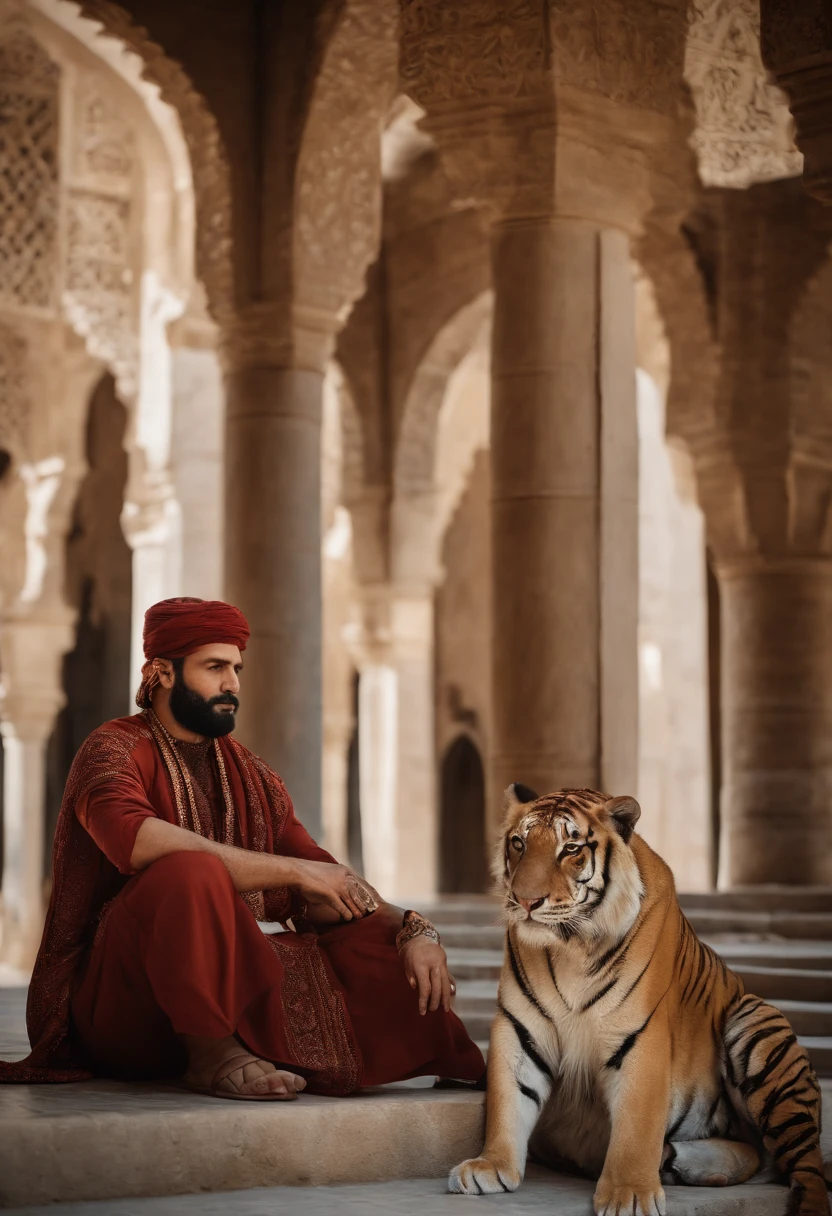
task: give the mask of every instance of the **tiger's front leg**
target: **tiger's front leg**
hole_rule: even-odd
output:
[[[489,1049],[486,1115],[486,1141],[481,1157],[464,1161],[450,1172],[448,1185],[451,1192],[472,1195],[515,1191],[524,1177],[529,1139],[552,1088],[552,1072],[529,1029],[500,1007],[493,1025]]]
[[[659,1008],[649,1017],[647,1022],[627,1036],[606,1061],[601,1079],[605,1091],[611,1126],[610,1140],[602,1172],[595,1191],[594,1204],[597,1216],[618,1216],[619,1212],[638,1216],[666,1216],[665,1195],[659,1175],[670,1103],[670,1042],[665,1012]]]

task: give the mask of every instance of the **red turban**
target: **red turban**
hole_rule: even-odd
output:
[[[180,597],[161,601],[148,609],[145,615],[143,634],[143,647],[146,661],[142,670],[142,683],[136,697],[137,704],[144,709],[150,706],[150,694],[159,682],[152,661],[157,658],[179,658],[184,657],[207,645],[219,643],[238,646],[240,652],[244,650],[250,634],[247,620],[239,609],[222,601],[209,601],[188,597]]]

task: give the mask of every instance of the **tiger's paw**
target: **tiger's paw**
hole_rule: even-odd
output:
[[[519,1187],[522,1177],[519,1171],[511,1167],[503,1165],[497,1166],[485,1158],[478,1158],[465,1161],[453,1169],[449,1175],[448,1190],[452,1193],[471,1195],[489,1194],[514,1191]]]
[[[602,1176],[598,1183],[594,1196],[594,1209],[597,1216],[666,1216],[666,1206],[665,1193],[657,1175],[654,1182],[625,1184],[615,1184]]]

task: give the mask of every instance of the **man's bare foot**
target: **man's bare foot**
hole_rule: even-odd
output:
[[[211,1039],[192,1036],[183,1036],[189,1059],[189,1067],[182,1081],[185,1086],[198,1092],[228,1098],[271,1100],[292,1100],[306,1087],[306,1081],[301,1077],[286,1071],[276,1069],[274,1065],[251,1054],[232,1036],[222,1039]]]

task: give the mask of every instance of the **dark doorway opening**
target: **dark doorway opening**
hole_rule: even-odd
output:
[[[485,798],[484,770],[479,751],[467,735],[461,735],[450,745],[443,759],[441,769],[440,840],[440,891],[448,894],[481,893],[488,889],[489,877],[486,853]]]

